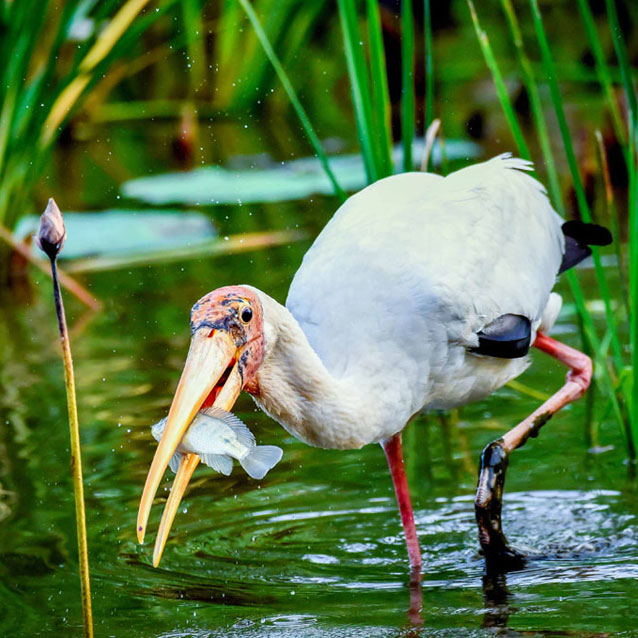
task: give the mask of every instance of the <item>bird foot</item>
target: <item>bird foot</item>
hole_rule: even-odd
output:
[[[498,543],[498,547],[489,546],[483,546],[481,552],[485,559],[485,567],[488,574],[502,573],[520,570],[524,568],[527,562],[527,554],[513,548],[507,543],[504,538]]]

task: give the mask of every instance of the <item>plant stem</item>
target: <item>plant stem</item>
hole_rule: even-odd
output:
[[[531,109],[549,180],[549,188],[554,206],[561,216],[565,216],[558,176],[550,142],[550,138],[543,110],[541,98],[538,90],[533,68],[525,52],[519,23],[511,0],[501,0],[501,4],[506,17],[508,25],[516,51],[522,78],[529,97]]]
[[[414,61],[414,22],[412,4],[412,0],[401,0],[401,52],[402,76],[401,123],[401,130],[403,146],[403,170],[407,172],[412,171],[414,167],[412,146],[414,137],[415,127]]]
[[[392,146],[391,109],[387,79],[386,61],[378,0],[367,0],[368,29],[370,49],[370,67],[372,84],[373,110],[375,117],[375,130],[371,134],[378,136],[378,154],[380,162],[379,171],[379,177],[385,177],[393,174]]]
[[[515,115],[514,111],[503,77],[501,73],[487,35],[485,31],[481,28],[477,14],[472,0],[467,0],[472,20],[479,44],[486,63],[492,75],[497,92],[498,98],[507,120],[517,146],[520,156],[524,159],[531,160],[531,154]]]
[[[86,638],[93,638],[93,631],[87,537],[82,470],[79,427],[72,358],[63,302],[58,280],[56,259],[51,257],[51,266],[55,304],[63,356],[71,445],[71,468],[75,499],[79,562],[82,594],[82,600],[85,634]]]
[[[612,118],[614,130],[624,152],[626,149],[626,137],[621,113],[614,93],[614,89],[609,67],[605,59],[605,55],[600,41],[591,9],[587,0],[577,0],[582,18],[594,58],[596,66],[596,71],[608,105]]]
[[[534,25],[541,54],[542,61],[550,91],[551,100],[553,105],[570,171],[579,211],[583,221],[587,223],[592,222],[592,217],[582,180],[579,173],[578,166],[566,118],[562,98],[556,76],[555,68],[537,0],[530,0]],[[619,339],[616,318],[611,307],[611,298],[606,276],[597,247],[592,247],[592,256],[595,275],[605,308],[606,317],[611,334],[613,351],[617,361],[622,362],[622,350]],[[597,352],[601,343],[598,339],[593,345]]]
[[[346,60],[350,82],[357,129],[366,171],[367,183],[372,183],[379,179],[379,166],[371,99],[371,93],[369,87],[369,74],[367,69],[361,36],[358,25],[358,20],[354,0],[338,0],[338,5],[342,30]]]
[[[428,129],[434,119],[434,72],[433,49],[432,34],[431,15],[430,0],[424,0],[424,14],[425,62],[426,84],[424,131]]]
[[[271,63],[299,118],[306,134],[313,148],[334,188],[335,195],[345,201],[345,194],[338,182],[331,168],[326,154],[305,110],[302,105],[293,87],[291,82],[273,48],[249,0],[239,0],[240,5],[246,14],[265,53]]]

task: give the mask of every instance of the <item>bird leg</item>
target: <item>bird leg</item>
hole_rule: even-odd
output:
[[[589,387],[592,374],[592,362],[588,356],[539,332],[533,345],[540,350],[552,356],[570,368],[565,383],[562,388],[551,397],[529,416],[500,438],[487,445],[482,452],[475,505],[475,510],[479,533],[479,540],[485,556],[487,571],[504,571],[521,568],[525,561],[524,555],[510,547],[502,530],[501,520],[502,496],[509,456],[512,451],[523,446],[530,437],[536,437],[540,429],[554,414],[568,403],[579,399]]]
[[[413,573],[420,572],[422,562],[410,496],[405,471],[402,451],[401,432],[381,442],[383,448],[386,455],[394,486],[405,537],[410,565]]]

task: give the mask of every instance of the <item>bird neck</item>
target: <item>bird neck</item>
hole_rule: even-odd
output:
[[[375,423],[379,418],[379,413],[375,415],[371,400],[364,400],[365,393],[349,380],[335,378],[328,370],[309,342],[298,322],[286,308],[260,291],[256,291],[259,295],[263,309],[263,324],[265,348],[262,362],[257,373],[257,387],[252,391],[253,397],[259,406],[293,435],[310,445],[329,448],[358,448],[376,439]]]

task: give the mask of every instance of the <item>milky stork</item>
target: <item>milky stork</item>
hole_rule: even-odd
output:
[[[397,497],[411,568],[420,569],[421,557],[402,457],[401,433],[413,417],[424,410],[453,408],[486,397],[527,368],[532,344],[569,367],[566,383],[544,404],[482,452],[475,508],[480,540],[488,565],[506,569],[520,564],[524,557],[509,546],[501,528],[501,497],[509,454],[533,435],[564,405],[582,396],[591,381],[592,366],[589,357],[546,336],[560,311],[561,297],[552,291],[557,275],[590,254],[589,244],[605,244],[612,240],[605,228],[580,222],[564,222],[552,208],[542,185],[527,173],[533,165],[505,154],[442,177],[427,173],[405,173],[382,179],[349,198],[338,210],[310,248],[292,282],[285,307],[261,291],[247,285],[222,287],[207,294],[194,305],[191,314],[192,339],[185,366],[169,412],[167,424],[150,468],[139,507],[137,533],[143,543],[151,505],[169,461],[197,410],[212,405],[230,411],[242,389],[251,394],[258,406],[301,441],[316,447],[350,449],[378,442],[385,451]],[[183,456],[160,524],[153,560],[157,566],[178,505],[200,457],[195,454]]]

